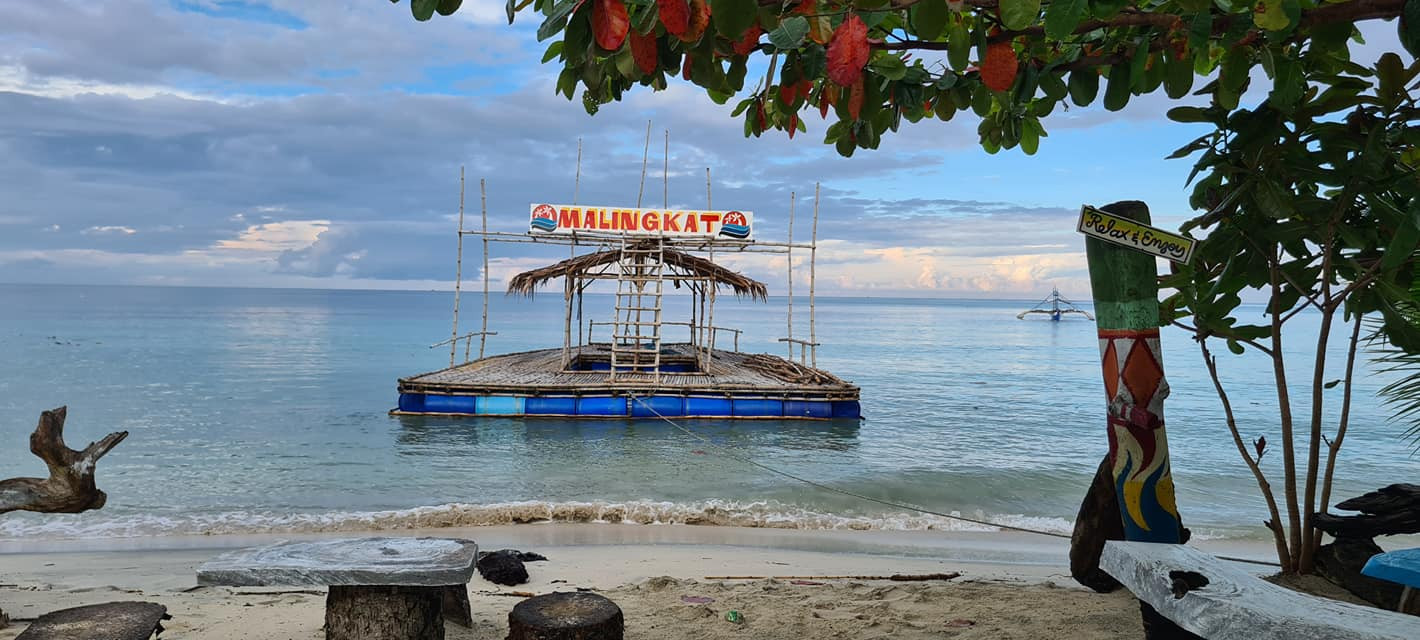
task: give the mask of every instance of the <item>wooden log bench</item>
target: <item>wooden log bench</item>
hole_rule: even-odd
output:
[[[1420,636],[1420,618],[1304,594],[1268,582],[1242,568],[1187,546],[1155,543],[1112,541],[1106,543],[1100,566],[1142,600],[1181,627],[1208,640],[1413,640]]]
[[[17,640],[147,640],[162,632],[161,621],[170,618],[164,605],[150,602],[112,602],[65,609],[44,614],[14,639]]]
[[[197,584],[212,586],[328,586],[325,626],[327,640],[441,640],[444,636],[444,618],[466,626],[471,622],[466,586],[473,574],[477,555],[477,545],[471,540],[436,538],[383,538],[375,537],[286,542],[225,553],[198,567]]]

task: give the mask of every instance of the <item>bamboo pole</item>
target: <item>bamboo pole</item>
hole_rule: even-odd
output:
[[[819,216],[820,196],[820,183],[815,183],[815,195],[810,247],[810,276],[809,293],[810,315],[810,349],[811,357],[810,366],[817,369],[816,358],[817,347],[816,332],[815,299],[816,271],[817,225]]]
[[[455,293],[451,336],[450,367],[455,366],[458,331],[458,321],[461,291],[461,271],[463,236],[464,206],[464,167],[460,166],[460,185],[459,204],[458,237],[457,245]]]
[[[643,152],[643,163],[640,180],[640,184],[638,188],[637,209],[641,208],[647,171],[649,152],[649,144],[651,137],[652,121],[648,120],[646,137]]]
[[[1087,236],[1085,243],[1094,302],[1106,394],[1110,469],[1126,540],[1162,543],[1181,543],[1181,525],[1176,505],[1163,417],[1163,403],[1170,391],[1164,375],[1159,332],[1160,317],[1155,257]],[[1144,202],[1124,201],[1100,207],[1104,211],[1146,224],[1150,222],[1148,207]],[[1141,602],[1146,635],[1150,637],[1168,637],[1173,624]]]
[[[714,312],[717,290],[716,284],[713,280],[708,282],[709,294],[709,310],[706,319],[709,333],[708,340],[708,348],[706,362],[707,369],[713,356],[716,334],[714,327]],[[707,166],[706,173],[707,210],[713,210],[711,191],[711,170]],[[714,263],[714,246],[713,239],[709,247],[709,260]]]
[[[564,296],[566,300],[565,309],[564,338],[564,343],[562,353],[562,362],[561,369],[566,370],[570,364],[571,332],[572,310],[571,299],[573,295],[575,283],[575,278],[569,275],[565,280],[565,289]]]
[[[663,208],[668,208],[668,169],[669,147],[669,132],[667,128],[665,131],[665,144],[663,156]]]
[[[480,186],[482,229],[484,233],[482,238],[483,270],[482,328],[481,326],[479,360],[484,359],[488,332],[489,285],[489,240],[487,234],[486,179],[480,178]]]
[[[793,279],[792,248],[786,255],[788,278],[787,288],[788,298],[786,322],[787,326],[787,336],[789,340],[786,344],[790,361],[793,357]],[[796,194],[791,191],[791,202],[788,225],[788,242],[792,245],[793,237],[793,229],[795,212]]]

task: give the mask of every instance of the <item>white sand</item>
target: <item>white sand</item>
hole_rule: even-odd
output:
[[[482,549],[514,548],[546,554],[550,561],[528,564],[532,582],[507,589],[475,577],[469,586],[476,625],[471,629],[448,625],[448,638],[504,638],[507,613],[519,599],[492,594],[513,591],[541,593],[587,587],[617,601],[627,617],[627,638],[702,640],[720,638],[1054,638],[1140,638],[1137,603],[1126,593],[1099,595],[1076,586],[1067,574],[1065,540],[1007,533],[792,531],[722,527],[549,524],[401,532],[397,534],[474,538]],[[177,537],[118,540],[0,543],[0,609],[20,621],[0,631],[0,640],[13,639],[28,620],[55,609],[116,600],[150,600],[166,605],[173,617],[163,638],[252,639],[322,638],[324,589],[195,588],[195,567],[226,548],[269,543],[277,536],[234,537]],[[821,576],[918,574],[961,571],[962,577],[950,582],[906,583],[849,579],[818,580],[818,585],[793,584],[790,579],[710,580],[710,576]],[[1230,546],[1222,551],[1265,558],[1266,545]],[[740,611],[746,620],[738,625],[723,619],[729,609]],[[709,596],[714,602],[698,604],[682,602],[682,596]]]

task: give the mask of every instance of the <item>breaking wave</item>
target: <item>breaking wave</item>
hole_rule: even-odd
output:
[[[0,539],[107,538],[182,535],[218,535],[271,533],[308,533],[405,530],[545,523],[603,523],[610,524],[716,526],[816,530],[952,531],[993,531],[997,528],[942,517],[910,514],[840,515],[769,501],[737,501],[711,500],[687,503],[652,501],[529,501],[482,504],[454,503],[398,510],[309,513],[265,511],[239,511],[164,515],[142,514],[94,514],[8,518],[0,521]],[[1061,518],[952,512],[969,518],[1057,533],[1069,533],[1073,523]]]

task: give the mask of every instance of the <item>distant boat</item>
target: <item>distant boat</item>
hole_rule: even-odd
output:
[[[1093,316],[1082,309],[1078,308],[1076,304],[1062,296],[1056,287],[1052,287],[1052,293],[1039,303],[1030,309],[1018,314],[1017,318],[1022,319],[1029,314],[1041,314],[1048,315],[1051,321],[1060,321],[1063,315],[1071,313],[1082,315],[1090,320],[1094,320]]]

